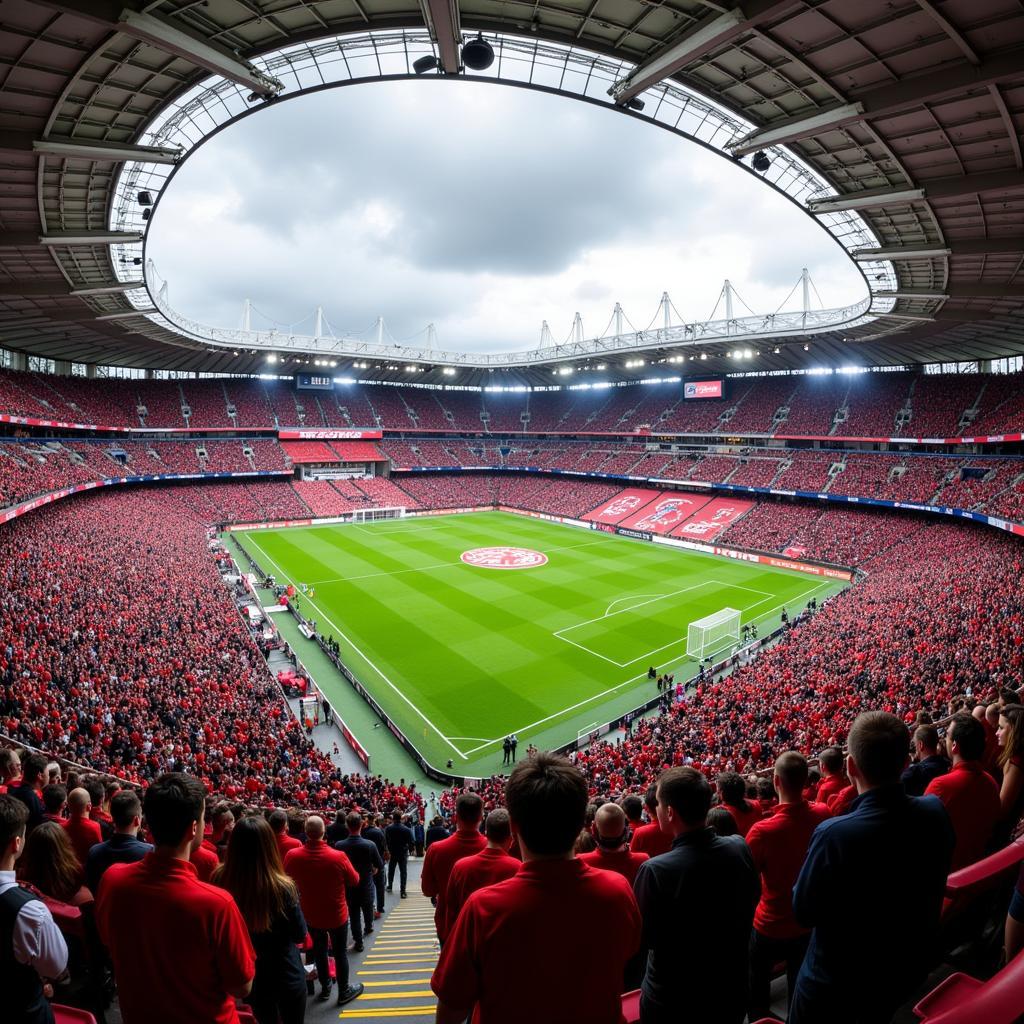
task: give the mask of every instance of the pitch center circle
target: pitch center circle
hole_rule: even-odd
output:
[[[518,547],[496,546],[468,550],[462,553],[460,557],[462,562],[477,567],[506,570],[535,568],[548,563],[548,557],[540,551]]]

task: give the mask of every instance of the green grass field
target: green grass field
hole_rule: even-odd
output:
[[[742,611],[742,622],[756,622],[762,632],[778,623],[783,605],[794,614],[814,595],[820,599],[843,587],[841,583],[498,512],[252,532],[236,535],[252,556],[280,581],[313,586],[315,597],[299,597],[301,611],[340,642],[343,660],[432,765],[443,768],[450,757],[455,772],[484,777],[501,766],[501,738],[515,731],[523,749],[531,742],[546,748],[574,739],[581,730],[613,719],[658,693],[647,666],[675,672],[677,683],[695,674],[696,663],[685,656],[688,623],[727,607]],[[507,545],[543,552],[549,560],[544,565],[515,571],[464,564],[459,555],[470,549]],[[317,679],[328,697],[349,684],[340,675],[334,680]]]

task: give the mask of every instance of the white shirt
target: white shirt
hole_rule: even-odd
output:
[[[32,966],[42,978],[55,979],[63,973],[67,965],[68,951],[64,938],[44,903],[36,899],[22,906],[14,925],[12,946],[15,960],[22,964]],[[14,871],[0,871],[0,895],[17,886]]]

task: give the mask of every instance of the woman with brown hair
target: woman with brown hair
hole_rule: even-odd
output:
[[[256,954],[256,969],[251,992],[247,1000],[260,1024],[277,1024],[279,1017],[282,1024],[303,1024],[306,1004],[306,979],[297,945],[306,939],[307,926],[301,911],[295,884],[284,872],[278,846],[272,828],[262,816],[244,817],[236,823],[228,841],[224,863],[214,871],[212,883],[223,888],[233,896],[249,931]]]
[[[997,837],[1001,845],[1009,840],[1024,810],[1024,706],[1017,704],[1006,704],[1000,708],[996,735],[999,748],[998,761],[1002,771],[1002,781],[1000,789],[1001,822],[997,829]]]
[[[77,907],[92,902],[93,896],[83,884],[83,872],[67,834],[58,822],[46,821],[30,832],[26,839],[23,853],[18,863],[18,877],[33,886],[43,895],[51,899]]]

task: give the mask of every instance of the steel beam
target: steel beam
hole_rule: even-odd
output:
[[[143,238],[142,232],[126,231],[81,230],[83,231],[61,231],[47,232],[41,235],[35,234],[35,244],[47,246],[99,245],[107,245],[130,244],[141,242]]]
[[[93,318],[98,321],[104,321],[119,320],[140,317],[145,317],[159,312],[155,307],[150,307],[128,310],[121,312],[101,315]]]
[[[616,105],[623,106],[631,99],[658,82],[670,77],[702,56],[788,9],[800,6],[793,0],[747,0],[742,6],[705,19],[686,35],[615,83],[608,91]]]
[[[425,22],[436,46],[442,70],[447,74],[458,74],[461,66],[461,30],[460,15],[457,0],[419,0]]]
[[[142,280],[133,280],[100,286],[77,288],[71,290],[70,294],[74,296],[88,296],[97,295],[114,294],[145,287],[145,282]]]
[[[116,163],[129,161],[159,164],[177,164],[185,151],[180,147],[158,147],[73,139],[48,138],[43,140],[35,140],[32,144],[32,150],[40,154],[95,161]]]
[[[1009,282],[1000,284],[964,283],[950,283],[943,292],[925,289],[902,288],[895,291],[877,291],[873,293],[876,298],[934,299],[938,300],[979,298],[1005,298],[1009,299],[1024,297],[1024,283]]]
[[[814,214],[880,207],[922,199],[927,200],[975,195],[982,193],[1024,189],[1024,170],[1012,169],[919,181],[916,188],[886,188],[866,190],[808,201],[808,211]]]
[[[892,260],[901,260],[948,257],[951,253],[952,249],[942,246],[910,245],[906,246],[895,246],[875,248],[867,248],[855,250],[851,253],[853,259],[859,261]]]
[[[728,147],[733,157],[741,157],[772,146],[783,145],[861,120],[864,113],[863,103],[856,102],[836,106],[801,117],[793,118],[752,131]]]

